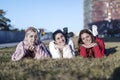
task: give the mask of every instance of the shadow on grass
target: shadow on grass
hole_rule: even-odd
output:
[[[117,50],[116,51],[117,46],[113,47],[112,47],[105,50],[106,52],[106,56],[111,55],[109,54],[114,54]]]
[[[120,80],[120,67],[119,67],[115,69],[109,80]]]

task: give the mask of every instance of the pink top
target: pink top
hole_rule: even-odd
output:
[[[12,57],[12,61],[16,61],[22,59],[24,57],[32,57],[32,58],[40,60],[38,59],[42,59],[50,57],[49,53],[47,49],[43,43],[41,42],[37,43],[39,44],[35,46],[35,50],[32,52],[28,50],[27,51],[25,47],[27,47],[22,40],[17,46],[16,50],[13,54]]]

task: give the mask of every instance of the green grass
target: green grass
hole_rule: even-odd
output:
[[[12,62],[11,60],[11,56],[15,50],[15,47],[11,48],[8,48],[0,49],[0,80],[118,80],[120,79],[119,74],[120,76],[120,67],[119,69],[120,63],[120,43],[118,42],[106,42],[105,45],[106,43],[107,55],[108,53],[111,55],[107,56],[106,56],[100,59],[94,59],[83,58],[78,56],[74,58],[70,59],[60,59],[56,60],[50,59],[42,60],[24,59],[16,62]]]

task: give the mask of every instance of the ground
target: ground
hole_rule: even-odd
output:
[[[26,59],[15,62],[11,61],[11,56],[15,50],[15,47],[7,48],[0,49],[0,80],[119,80],[120,78],[120,42],[118,42],[110,41],[110,42],[106,40],[105,44],[106,46],[107,56],[104,57],[100,59],[96,59],[92,58],[93,59],[84,58],[77,56],[71,59],[60,59],[56,60],[52,59],[40,60]],[[48,47],[48,42],[44,42]],[[75,39],[74,42],[77,42],[77,39],[73,38]],[[76,47],[77,49],[77,46]]]

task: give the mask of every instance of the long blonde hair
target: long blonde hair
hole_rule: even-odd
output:
[[[35,42],[37,44],[39,41],[39,37],[38,30],[37,29],[33,27],[29,27],[25,32],[25,38],[24,39],[27,44],[28,38],[29,40],[28,35],[30,35],[31,32],[34,32],[37,36],[37,38]]]

